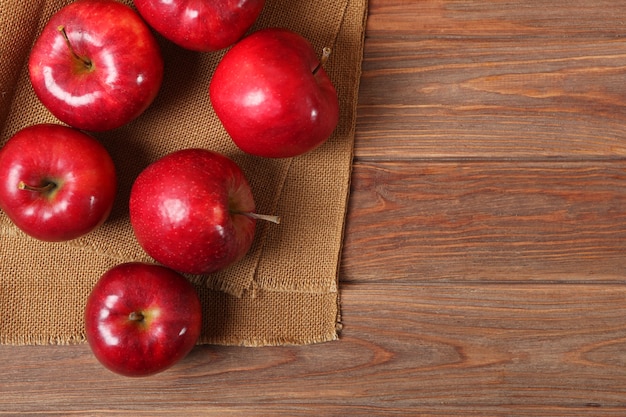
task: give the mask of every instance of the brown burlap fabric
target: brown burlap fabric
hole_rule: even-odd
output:
[[[166,63],[164,84],[155,102],[139,119],[117,130],[96,135],[109,150],[116,163],[120,180],[118,197],[110,218],[102,227],[84,237],[66,243],[42,243],[26,236],[12,225],[4,214],[0,212],[0,344],[72,343],[84,341],[83,307],[91,288],[102,273],[116,264],[129,260],[151,261],[135,241],[128,218],[128,198],[132,183],[137,174],[151,162],[171,151],[189,147],[204,147],[229,155],[243,168],[252,186],[259,212],[281,215],[281,225],[258,223],[255,241],[247,258],[227,270],[207,277],[188,277],[195,283],[204,306],[204,327],[200,342],[252,346],[313,343],[336,339],[339,322],[339,300],[337,276],[351,169],[357,93],[359,84],[367,0],[316,0],[310,1],[268,0],[260,19],[252,30],[274,26],[290,28],[302,34],[319,50],[330,44],[334,52],[325,67],[338,90],[341,112],[340,125],[327,143],[313,152],[296,158],[275,160],[246,156],[233,145],[213,112],[208,95],[209,80],[223,53],[199,53],[182,50],[158,36]],[[35,97],[28,79],[26,64],[32,43],[50,15],[71,0],[2,0],[0,6],[0,145],[21,128],[35,123],[57,122]]]

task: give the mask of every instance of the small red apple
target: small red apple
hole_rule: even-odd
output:
[[[115,167],[110,155],[100,142],[85,133],[66,126],[51,124],[39,124],[22,129],[10,138],[0,152],[0,209],[22,230],[31,236],[44,241],[62,241],[76,238],[90,232],[104,222],[112,209],[117,187]]]
[[[150,165],[138,175],[132,187],[130,198],[130,219],[136,238],[147,254],[162,264],[180,272],[195,274],[203,274],[218,271],[241,259],[248,252],[253,240],[256,221],[255,204],[250,187],[240,167],[232,160],[221,154],[203,149],[185,149],[168,154]]]
[[[113,0],[79,0],[62,8],[51,17],[33,46],[28,65],[31,82],[37,96],[56,118],[72,126],[87,131],[104,131],[119,127],[138,117],[153,101],[161,86],[163,75],[163,61],[159,47],[149,28],[132,8]]]
[[[106,368],[121,375],[138,377],[151,375],[168,369],[187,355],[196,344],[202,328],[202,308],[196,290],[185,277],[163,266],[151,264],[130,262],[118,265],[110,269],[101,276],[89,295],[85,309],[85,327],[87,340],[95,356]]]
[[[267,28],[253,33],[236,44],[228,51],[218,65],[210,83],[210,99],[217,115],[234,142],[241,150],[253,155],[277,158],[298,156],[319,146],[326,141],[337,126],[339,115],[339,105],[336,91],[309,42],[297,33],[285,29]]]
[[[265,0],[212,0],[208,1],[190,0],[134,0],[134,4],[139,12],[149,24],[159,33],[174,43],[186,49],[203,52],[216,51],[230,46],[240,39],[247,32],[257,19],[263,8]]]

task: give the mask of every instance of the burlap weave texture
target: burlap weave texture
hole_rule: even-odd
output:
[[[234,146],[213,112],[208,95],[210,77],[224,52],[200,53],[183,50],[157,35],[165,61],[165,81],[157,99],[141,117],[123,128],[95,135],[107,148],[115,161],[119,177],[119,190],[113,213],[103,226],[84,237],[66,243],[44,243],[23,235],[0,211],[0,344],[72,343],[84,341],[83,309],[86,298],[99,276],[110,267],[125,261],[152,261],[136,243],[128,218],[128,199],[132,183],[140,171],[153,161],[172,151],[189,147],[204,147],[228,155],[241,166],[251,184],[259,212],[281,215],[282,224],[259,223],[253,246],[245,259],[224,271],[208,276],[189,277],[196,285],[204,307],[205,321],[200,343],[230,344],[254,346],[321,342],[336,339],[340,308],[337,278],[350,179],[358,87],[360,75],[367,0],[316,0],[312,1],[268,0],[259,20],[252,30],[274,26],[290,28],[305,36],[317,50],[330,45],[334,51],[325,68],[338,90],[341,111],[339,126],[326,144],[311,153],[291,159],[266,159],[245,155]],[[71,0],[3,0],[0,6],[0,145],[21,128],[35,123],[58,122],[37,100],[28,79],[26,64],[31,46],[49,16]]]

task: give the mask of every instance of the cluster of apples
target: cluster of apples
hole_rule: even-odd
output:
[[[246,36],[264,7],[264,0],[218,0],[198,2],[183,0],[135,0],[135,9],[114,0],[77,0],[56,12],[42,30],[31,51],[28,66],[31,83],[38,98],[62,124],[39,124],[23,128],[9,139],[0,152],[0,208],[24,233],[43,241],[65,241],[85,235],[101,225],[110,215],[117,190],[116,166],[104,146],[89,133],[119,128],[140,116],[157,96],[163,80],[164,62],[152,29],[180,47],[200,52],[210,52],[230,48],[219,63],[208,87],[210,100],[226,131],[242,151],[261,157],[279,158],[299,156],[323,144],[335,129],[339,115],[337,93],[322,66],[328,55],[327,49],[319,58],[308,41],[295,32],[279,28],[261,29]],[[279,222],[277,217],[257,214],[251,189],[240,167],[227,157],[209,149],[192,148],[175,151],[152,163],[134,180],[129,203],[130,222],[139,245],[158,263],[123,263],[108,270],[99,278],[85,305],[86,338],[97,359],[110,370],[126,376],[146,376],[165,370],[190,352],[201,333],[202,308],[195,289],[181,273],[200,274],[216,272],[240,260],[248,252],[253,240],[257,219]]]

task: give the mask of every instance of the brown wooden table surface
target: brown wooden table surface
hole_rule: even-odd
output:
[[[128,379],[111,374],[97,363],[87,346],[0,346],[0,415],[107,415],[162,416],[225,415],[507,415],[540,416],[583,415],[626,416],[626,54],[626,0],[539,1],[447,0],[371,0],[359,101],[353,180],[340,275],[344,331],[339,341],[310,346],[257,348],[199,346],[176,368],[149,379]]]

